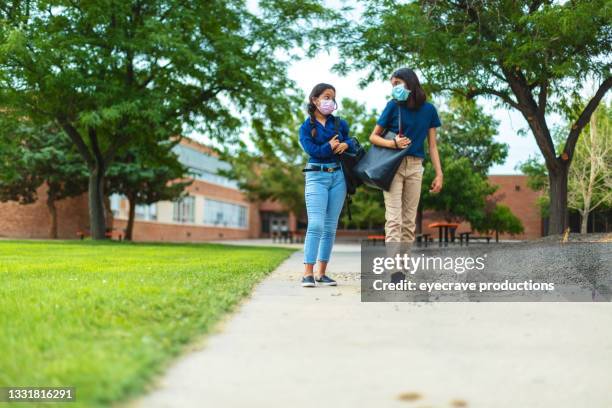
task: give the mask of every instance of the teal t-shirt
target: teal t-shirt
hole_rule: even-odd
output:
[[[404,104],[400,104],[399,109],[395,100],[390,100],[385,107],[377,121],[377,124],[390,131],[395,133],[399,133],[399,121],[398,112],[401,112],[402,124],[402,131],[403,135],[408,137],[412,142],[406,150],[406,155],[410,155],[423,158],[425,157],[424,148],[424,144],[430,128],[436,128],[442,126],[436,108],[431,103],[426,102],[419,108],[415,110],[411,110]]]

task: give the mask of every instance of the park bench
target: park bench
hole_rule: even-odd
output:
[[[463,232],[459,234],[460,236],[460,244],[463,245],[464,238],[465,240],[466,246],[468,245],[470,240],[486,240],[487,244],[489,244],[492,237],[490,236],[471,236],[472,232]]]
[[[428,245],[428,243],[433,242],[433,238],[432,238],[431,234],[426,233],[424,234],[417,234],[416,237],[416,241],[418,245],[421,245],[423,242],[426,248]]]

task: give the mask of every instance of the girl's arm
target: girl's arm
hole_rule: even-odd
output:
[[[325,159],[329,158],[333,156],[333,149],[337,144],[337,137],[334,141],[334,138],[328,142],[321,145],[317,144],[311,134],[309,130],[302,126],[299,133],[299,140],[305,152],[312,157],[319,159]]]
[[[430,192],[434,193],[438,193],[442,190],[443,184],[443,176],[439,154],[437,147],[436,134],[436,128],[430,128],[428,134],[428,141],[429,153],[436,175],[431,185]]]
[[[355,148],[353,141],[349,137],[349,129],[348,124],[345,120],[341,120],[339,129],[338,130],[338,139],[340,142],[333,150],[333,154],[341,154],[348,150],[354,152]]]
[[[399,135],[393,140],[386,139],[381,136],[385,128],[377,124],[374,129],[369,138],[370,142],[375,145],[388,148],[397,149],[401,149],[407,147],[411,142],[409,138],[405,137],[400,137]]]

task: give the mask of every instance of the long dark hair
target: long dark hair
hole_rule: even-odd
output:
[[[403,80],[406,85],[406,88],[411,91],[408,99],[404,103],[410,109],[414,110],[420,108],[426,100],[426,95],[415,72],[411,69],[407,68],[400,68],[392,74],[391,78],[397,78]]]
[[[313,101],[313,99],[318,98],[325,90],[330,89],[336,92],[336,90],[334,86],[330,84],[324,83],[320,83],[315,85],[310,94],[308,100],[307,111],[309,115],[311,127],[312,127],[311,134],[314,138],[316,136],[316,132],[315,119],[314,114],[317,108],[316,104]]]

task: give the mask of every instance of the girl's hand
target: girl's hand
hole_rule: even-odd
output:
[[[330,145],[333,152],[334,151],[335,153],[335,150],[340,143],[338,140],[338,135],[336,135],[330,139],[329,142]]]
[[[440,174],[435,177],[431,185],[431,187],[429,191],[432,193],[438,193],[442,190],[443,184],[443,176]]]
[[[412,141],[408,138],[404,136],[397,135],[394,140],[395,142],[394,146],[397,146],[398,149],[403,149],[407,147],[411,142]]]
[[[334,153],[337,154],[341,154],[345,152],[349,147],[347,143],[343,142],[341,143],[339,143],[334,150]]]

